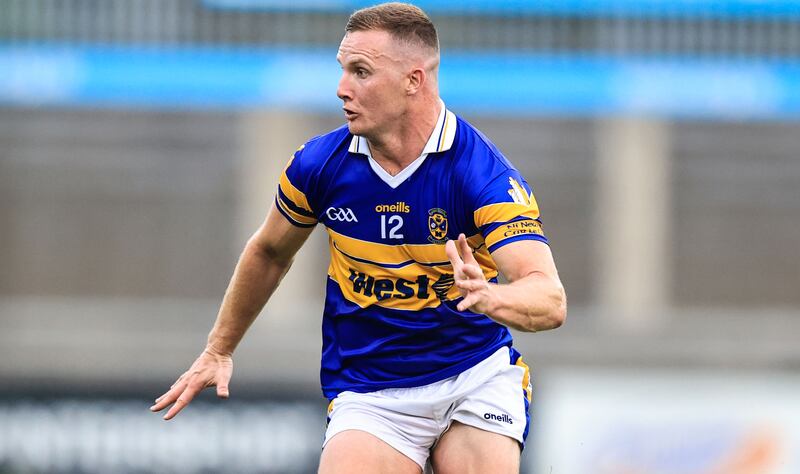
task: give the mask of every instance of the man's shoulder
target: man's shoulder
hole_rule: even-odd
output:
[[[457,123],[457,129],[454,147],[457,153],[462,157],[468,159],[461,161],[468,166],[469,173],[482,173],[488,171],[488,169],[505,168],[513,168],[513,166],[501,151],[484,133],[461,116],[456,115]]]
[[[345,150],[349,142],[352,137],[346,124],[335,129],[323,134],[312,137],[297,151],[301,151],[304,156],[308,156],[316,158],[326,158],[340,149],[344,143]]]
[[[349,144],[352,136],[349,132],[346,124],[333,130],[323,134],[315,136],[306,142],[296,150],[293,156],[289,167],[293,175],[309,176],[317,173],[331,160],[346,155]]]

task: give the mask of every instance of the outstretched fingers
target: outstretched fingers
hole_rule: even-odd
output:
[[[216,383],[217,387],[217,397],[226,399],[229,398],[229,384],[232,374],[232,367],[228,366],[224,366],[219,370],[218,379]]]
[[[456,282],[456,286],[460,289],[468,291],[477,291],[482,289],[486,287],[486,282],[482,280],[480,281],[470,279],[472,280],[460,280]]]
[[[478,311],[484,306],[488,284],[479,264],[475,258],[463,232],[457,239],[446,242],[445,251],[453,267],[455,280],[455,284],[464,299],[457,304],[458,311],[464,311],[471,309]]]
[[[477,263],[471,263],[469,264],[464,264],[462,268],[465,278],[469,279],[478,280],[485,282],[485,278],[483,272],[480,268]]]
[[[456,240],[448,240],[445,245],[445,251],[448,258],[453,266],[457,278],[464,277],[459,274],[464,265],[473,265],[478,268],[478,263],[473,254],[472,248],[470,247],[464,234],[462,232]]]
[[[483,297],[484,296],[476,292],[473,292],[469,294],[458,303],[457,308],[460,311],[472,310],[479,313],[482,312],[472,307],[482,302]]]
[[[473,254],[472,248],[470,247],[464,234],[463,233],[458,236],[458,242],[459,252],[464,263],[477,265],[477,262]]]
[[[456,272],[464,262],[459,254],[458,250],[454,241],[448,240],[445,245],[445,253],[453,267]]]
[[[463,271],[464,263],[460,254],[457,241],[452,240],[448,240],[445,245],[445,252],[453,268],[453,274],[456,284],[464,279],[465,275]],[[457,286],[461,295],[464,296],[466,291],[460,287]],[[463,235],[458,236],[462,237]]]
[[[151,411],[156,412],[160,411],[176,401],[177,399],[184,390],[187,384],[182,375],[170,388],[169,390],[156,399],[154,404],[150,408]]]
[[[165,420],[170,420],[175,416],[192,401],[192,400],[204,387],[201,385],[193,384],[189,384],[180,394],[175,402],[163,418]]]
[[[201,354],[188,371],[178,378],[168,391],[156,399],[150,410],[154,412],[158,412],[172,405],[164,416],[164,420],[170,420],[183,410],[194,398],[197,394],[207,387],[216,386],[217,397],[224,398],[229,398],[229,383],[232,376],[233,366],[231,356],[222,356],[216,355],[207,349]]]

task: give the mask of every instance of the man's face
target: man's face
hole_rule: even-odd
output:
[[[348,32],[342,41],[336,58],[342,67],[342,74],[336,94],[343,102],[343,106],[349,129],[351,133],[369,138],[391,129],[392,123],[400,119],[405,111],[408,98],[406,91],[407,80],[406,76],[407,60],[404,56],[402,47],[388,32],[376,30]]]

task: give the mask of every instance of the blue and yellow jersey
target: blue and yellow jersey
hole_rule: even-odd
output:
[[[504,245],[527,238],[548,243],[542,231],[538,206],[529,185],[491,142],[471,125],[443,107],[437,123],[421,157],[396,176],[390,176],[372,159],[366,138],[352,135],[345,126],[311,140],[295,153],[281,176],[276,202],[277,209],[294,225],[307,227],[323,223],[329,235],[330,261],[322,328],[323,338],[321,379],[324,396],[333,398],[342,391],[366,392],[392,387],[422,386],[454,375],[480,362],[502,346],[510,346],[512,341],[509,331],[484,315],[455,309],[461,295],[454,286],[453,269],[445,254],[445,242],[464,232],[487,279],[495,283],[499,272],[490,254]]]

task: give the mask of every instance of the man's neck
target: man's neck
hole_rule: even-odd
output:
[[[438,98],[418,113],[412,113],[406,118],[402,120],[398,128],[376,137],[367,137],[372,157],[384,170],[392,176],[396,175],[420,156],[436,125],[442,106]]]

